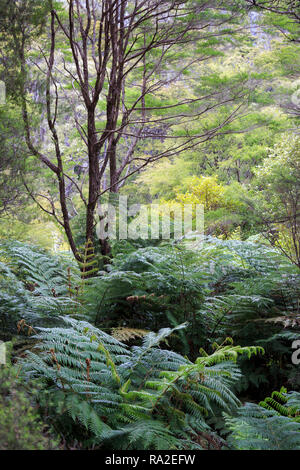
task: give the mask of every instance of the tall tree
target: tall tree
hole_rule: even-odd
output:
[[[24,85],[25,74],[22,75],[21,62],[18,58],[21,51],[25,52],[32,42],[41,35],[45,24],[48,10],[43,2],[30,0],[22,1],[16,1],[0,0],[0,80],[5,83],[5,103],[0,103],[0,211],[1,217],[8,214],[11,218],[28,198],[22,182],[25,169],[25,161],[29,154],[24,139],[24,124],[22,118],[21,98]]]
[[[37,196],[28,188],[29,193],[46,212],[54,216],[65,232],[74,256],[80,261],[81,257],[72,232],[70,209],[70,194],[76,194],[86,211],[86,241],[93,238],[96,208],[104,192],[117,193],[128,178],[152,162],[178,154],[218,135],[237,115],[242,105],[228,106],[245,95],[239,86],[219,83],[219,89],[206,91],[204,87],[197,91],[185,88],[186,96],[176,90],[176,84],[189,70],[215,55],[234,30],[232,26],[240,14],[236,2],[193,0],[101,0],[70,0],[67,5],[50,0],[46,2],[49,12],[49,23],[42,47],[28,35],[28,16],[20,13],[20,8],[32,8],[32,1],[14,1],[6,14],[8,24],[6,36],[12,39],[18,59],[20,75],[19,92],[26,143],[30,152],[50,173],[57,183],[59,206],[54,196],[46,195]],[[32,114],[36,104],[32,96],[32,84],[34,73],[44,76],[44,98],[40,100],[41,115],[45,109],[47,128],[40,139],[41,132],[32,125]],[[201,127],[201,117],[221,106],[225,111],[209,126]],[[151,151],[143,151],[143,147],[159,138],[163,143],[162,149],[154,145]],[[70,133],[77,146],[77,151],[71,152]],[[165,95],[173,85],[174,95],[166,100]],[[79,179],[73,176],[75,166],[79,172]],[[186,124],[196,123],[191,131]]]

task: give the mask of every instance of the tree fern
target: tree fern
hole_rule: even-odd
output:
[[[38,347],[39,353],[28,352],[26,360],[22,362],[23,374],[30,378],[38,378],[44,381],[51,393],[60,404],[60,412],[73,421],[73,428],[78,424],[85,437],[86,445],[92,442],[96,445],[118,448],[156,448],[161,449],[189,447],[198,448],[199,444],[193,440],[200,430],[209,430],[206,420],[207,416],[221,410],[235,409],[240,403],[231,390],[231,386],[239,379],[240,375],[237,367],[232,360],[239,354],[251,354],[260,352],[254,348],[225,347],[220,349],[212,356],[201,357],[194,363],[176,353],[158,348],[159,344],[186,325],[171,329],[163,329],[158,334],[151,333],[144,339],[143,345],[130,348],[109,335],[87,323],[67,318],[68,328],[41,329],[36,339],[40,340]],[[148,430],[143,436],[146,426]]]
[[[57,259],[53,256],[37,248],[17,242],[8,242],[0,245],[0,288],[0,319],[3,329],[8,334],[17,333],[17,323],[24,318],[28,324],[37,325],[48,325],[57,323],[59,316],[74,311],[76,302],[68,296],[67,263],[62,259]]]
[[[241,450],[300,450],[300,423],[286,416],[281,416],[275,411],[268,410],[258,405],[248,403],[241,409],[237,418],[226,418],[227,424],[232,432],[228,442],[233,448]]]

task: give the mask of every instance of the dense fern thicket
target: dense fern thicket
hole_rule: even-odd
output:
[[[86,289],[86,315],[95,324],[125,334],[126,329],[154,330],[187,321],[189,325],[181,340],[170,340],[173,348],[196,359],[200,347],[211,351],[215,342],[220,342],[229,335],[238,344],[263,346],[267,352],[265,356],[252,362],[243,361],[244,377],[240,385],[241,390],[255,388],[263,394],[289,381],[292,388],[299,385],[299,374],[291,364],[291,343],[299,337],[299,315],[300,281],[299,270],[271,247],[251,242],[229,241],[207,238],[203,247],[187,244],[140,248],[131,252],[117,254],[108,272],[94,279]]]
[[[295,392],[289,393],[284,393],[274,392],[271,397],[258,405],[251,403],[247,403],[239,409],[237,417],[231,418],[227,416],[226,421],[231,433],[227,441],[233,448],[241,450],[300,450],[300,394]]]
[[[36,247],[10,241],[0,245],[0,320],[1,324],[0,339],[8,339],[11,334],[16,333],[18,321],[24,320],[28,325],[33,326],[37,324],[54,324],[57,316],[62,315],[70,310],[73,303],[68,293],[68,280],[67,263],[62,259],[58,259]]]
[[[16,242],[1,243],[0,308],[1,338],[10,343],[12,362],[25,382],[38,381],[39,393],[34,399],[44,422],[68,447],[110,449],[265,449],[299,448],[299,422],[298,415],[300,379],[297,367],[291,363],[292,342],[299,337],[299,271],[271,247],[252,242],[206,238],[203,246],[191,241],[142,247],[116,245],[113,263],[89,279],[67,254],[57,258],[37,248]],[[275,404],[276,396],[264,397],[283,386],[290,392]],[[241,404],[250,399],[260,404]]]
[[[238,407],[239,401],[232,391],[232,386],[241,376],[234,362],[239,354],[256,354],[263,353],[262,349],[253,347],[245,348],[235,347],[230,345],[218,348],[214,354],[201,356],[193,363],[179,354],[167,350],[159,349],[159,345],[185,325],[172,329],[163,329],[157,334],[151,333],[146,336],[142,345],[129,348],[112,337],[84,322],[64,319],[70,327],[66,329],[43,329],[37,338],[42,341],[38,346],[40,354],[32,352],[28,354],[23,367],[23,373],[30,378],[40,378],[47,386],[47,392],[52,392],[53,406],[50,412],[55,423],[59,418],[61,426],[69,426],[72,437],[80,435],[83,445],[94,445],[117,449],[197,449],[202,448],[200,441],[205,441],[205,435],[210,429],[205,419],[224,410],[229,411]]]

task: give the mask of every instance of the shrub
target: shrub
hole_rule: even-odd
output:
[[[36,353],[28,352],[27,358],[23,362],[23,376],[30,379],[37,378],[43,381],[55,402],[50,411],[54,424],[59,422],[59,426],[65,437],[79,440],[86,449],[95,446],[103,448],[144,450],[149,449],[165,450],[170,449],[200,449],[199,436],[202,432],[212,432],[206,422],[207,418],[223,411],[231,411],[239,405],[239,401],[232,391],[233,384],[239,380],[240,374],[235,362],[238,356],[245,354],[249,356],[263,352],[261,348],[243,348],[230,345],[220,347],[210,356],[203,352],[194,363],[180,355],[168,350],[159,349],[160,343],[165,343],[168,337],[184,327],[184,325],[171,329],[162,329],[158,334],[150,333],[144,338],[142,346],[128,347],[109,335],[87,323],[66,319],[69,329],[42,329],[38,337],[42,341],[38,347],[40,351]]]
[[[50,435],[48,427],[41,421],[33,400],[35,390],[31,388],[31,395],[17,377],[16,369],[10,368],[0,368],[0,450],[58,450],[58,442]]]

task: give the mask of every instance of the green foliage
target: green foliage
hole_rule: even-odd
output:
[[[276,391],[272,392],[271,397],[268,397],[258,404],[268,410],[272,411],[276,411],[279,415],[284,416],[291,418],[296,422],[300,422],[300,394],[296,392],[293,392],[292,395],[287,395],[287,391],[283,386],[280,391],[281,392]],[[293,404],[294,405],[290,406],[291,396]]]
[[[128,244],[115,246],[114,259],[107,272],[100,272],[97,277],[83,279],[79,266],[66,257],[58,259],[39,249],[18,243],[1,244],[1,317],[3,339],[8,340],[17,328],[25,334],[40,333],[32,337],[29,351],[21,362],[25,380],[37,378],[44,384],[38,395],[39,405],[47,417],[47,422],[66,438],[69,446],[74,445],[74,440],[86,448],[93,446],[110,449],[177,449],[207,447],[208,441],[204,436],[215,436],[215,422],[219,422],[223,411],[232,416],[239,402],[235,394],[241,389],[260,397],[281,382],[298,387],[294,368],[290,367],[291,342],[299,336],[299,324],[294,321],[298,314],[299,274],[296,268],[270,246],[236,240],[206,238],[201,248],[194,242],[136,249]],[[287,406],[274,394],[266,403],[278,412]],[[99,329],[84,321],[73,320],[71,316],[82,320],[87,318],[98,325]],[[232,345],[229,336],[243,348]],[[159,343],[165,343],[167,350],[159,349]],[[184,329],[177,325],[188,320]],[[222,438],[217,435],[218,445],[222,445]],[[148,332],[163,329],[157,334]],[[252,349],[251,344],[257,345],[258,349]],[[120,343],[118,337],[129,344]],[[113,333],[111,337],[103,328]],[[43,324],[52,328],[41,328]]]
[[[271,0],[261,1],[247,0],[248,3],[253,6],[255,10],[261,11],[265,14],[262,19],[264,24],[269,26],[268,31],[274,34],[274,25],[278,32],[279,32],[287,39],[292,42],[299,42],[299,17],[300,9],[297,2],[290,2],[286,0]]]
[[[243,345],[255,344],[263,346],[267,355],[254,362],[243,361],[242,367],[243,377],[241,384],[245,389],[255,386],[263,393],[268,390],[268,386],[278,386],[285,381],[292,378],[293,370],[290,365],[291,359],[291,341],[299,337],[299,327],[297,321],[299,309],[298,301],[299,297],[299,271],[274,249],[265,245],[235,240],[225,241],[211,239],[202,252],[202,256],[210,259],[207,263],[214,274],[211,278],[210,292],[199,312],[202,318],[207,318],[205,327],[207,342],[230,335],[236,342]],[[278,312],[286,312],[282,319],[278,321]],[[286,329],[282,332],[282,324],[285,320]],[[293,387],[298,387],[297,383],[293,383]],[[264,383],[267,388],[263,388]]]
[[[137,338],[145,332],[188,321],[187,334],[180,332],[169,340],[172,348],[195,359],[198,355],[199,346],[212,351],[214,341],[221,342],[228,336],[233,337],[235,342],[244,346],[258,344],[266,348],[266,356],[250,362],[243,359],[242,369],[244,373],[241,385],[245,389],[250,386],[261,386],[264,381],[266,389],[260,392],[268,391],[268,382],[278,385],[286,380],[292,380],[293,370],[289,371],[291,341],[296,338],[300,327],[298,322],[299,272],[273,249],[265,245],[235,240],[225,241],[207,238],[201,251],[194,244],[141,248],[116,252],[113,264],[109,266],[109,272],[100,272],[98,276],[84,280],[78,267],[65,257],[59,261],[44,252],[22,244],[2,245],[2,260],[10,264],[2,264],[1,293],[1,318],[3,339],[10,339],[11,333],[16,332],[17,323],[23,319],[32,327],[59,324],[61,315],[69,314],[78,319],[86,319],[97,326],[115,331],[126,331],[130,342],[138,329]]]
[[[82,261],[83,262],[78,262],[80,269],[83,282],[84,284],[84,281],[98,273],[99,269],[98,268],[98,263],[95,255],[95,251],[92,240],[89,240],[82,249],[83,253],[81,253]]]
[[[300,233],[299,210],[299,201],[300,187],[299,183],[300,173],[300,141],[298,136],[291,134],[283,138],[275,147],[264,161],[262,166],[256,169],[258,194],[254,200],[254,209],[261,220],[267,236],[273,245],[278,246],[285,255],[293,262],[300,267],[300,258],[299,245]]]
[[[232,385],[241,377],[235,363],[237,356],[245,354],[249,356],[263,352],[258,348],[242,348],[230,345],[218,348],[214,354],[200,357],[193,363],[179,354],[159,348],[160,343],[166,342],[168,337],[186,326],[182,325],[173,329],[167,328],[146,336],[141,346],[127,347],[109,335],[87,323],[68,319],[64,319],[69,328],[41,329],[37,338],[41,341],[38,345],[38,353],[28,352],[26,359],[22,363],[22,375],[28,378],[38,378],[44,382],[51,394],[57,401],[50,412],[54,421],[59,420],[61,426],[65,429],[68,418],[72,420],[72,438],[78,432],[85,446],[92,444],[106,448],[123,449],[196,449],[200,447],[196,442],[197,432],[210,429],[204,419],[222,410],[232,410],[240,403],[232,392]]]
[[[132,450],[245,449],[300,450],[300,374],[291,361],[292,343],[300,336],[299,209],[299,139],[295,130],[299,113],[299,75],[298,4],[282,0],[209,2],[202,0],[163,2],[173,12],[166,20],[158,2],[148,14],[149,2],[126,2],[126,16],[135,8],[142,9],[132,21],[138,20],[122,51],[122,35],[128,33],[131,22],[117,28],[119,37],[115,44],[121,55],[114,61],[113,29],[104,21],[123,14],[106,14],[100,29],[98,2],[74,2],[74,37],[79,56],[87,50],[80,79],[69,40],[67,2],[52,2],[56,11],[54,67],[49,75],[50,95],[45,94],[50,51],[49,2],[36,0],[0,1],[0,78],[6,85],[6,106],[0,106],[0,340],[6,340],[15,369],[0,368],[0,449],[56,449],[59,445],[51,436],[53,430],[60,437],[60,446],[70,449]],[[205,206],[205,239],[184,237],[181,241],[149,240],[109,241],[110,249],[98,240],[95,227],[100,217],[87,217],[87,207],[116,201],[119,193],[110,193],[111,177],[121,178],[119,190],[133,203],[166,203],[166,209],[197,203]],[[87,104],[102,81],[96,80],[97,63],[93,41],[99,31],[109,31],[111,36],[101,38],[104,87],[93,105],[94,121]],[[80,263],[68,253],[51,254],[47,248],[69,249],[61,234],[69,222],[73,240],[72,248]],[[87,4],[94,4],[89,27],[86,23]],[[82,83],[89,88],[90,98],[81,90]],[[90,29],[85,42],[82,25]],[[101,178],[96,177],[99,160]],[[98,192],[107,191],[96,202]],[[58,164],[57,172],[48,169]],[[158,217],[162,226],[162,208]]]
[[[167,326],[171,323],[178,324],[187,321],[193,323],[193,312],[201,304],[203,297],[202,287],[200,281],[201,277],[197,271],[196,258],[191,258],[191,252],[180,247],[167,246],[154,248],[155,247],[142,248],[130,254],[119,253],[115,258],[108,274],[104,274],[91,282],[91,292],[97,292],[97,318],[93,320],[98,324],[154,329]]]
[[[219,185],[216,177],[205,177],[199,178],[193,177],[188,185],[188,192],[182,194],[178,191],[176,194],[176,201],[182,204],[202,204],[207,211],[212,210],[224,205],[224,201],[223,197],[224,189],[221,185]]]
[[[25,386],[17,376],[17,371],[12,368],[5,368],[0,365],[0,450],[12,450],[16,451],[25,450],[58,450],[58,444],[57,439],[54,439],[46,425],[42,422],[33,402],[34,396],[38,393],[38,388],[33,388],[33,384]],[[28,391],[30,388],[30,395]]]
[[[9,335],[17,332],[17,323],[24,318],[29,325],[34,327],[37,323],[46,325],[55,324],[56,318],[74,308],[75,303],[69,296],[67,274],[68,260],[59,260],[39,248],[17,242],[8,241],[0,244],[0,309],[1,335]],[[71,267],[74,262],[70,259]]]
[[[267,403],[256,405],[252,403],[248,403],[241,407],[236,418],[226,417],[226,422],[232,433],[227,441],[234,449],[243,450],[300,450],[300,425],[299,418],[290,415],[293,413],[299,415],[300,401],[300,397],[299,393],[291,392],[288,394],[284,393],[274,392],[274,399],[270,407],[270,400]],[[280,399],[285,404],[280,404],[276,401]]]

